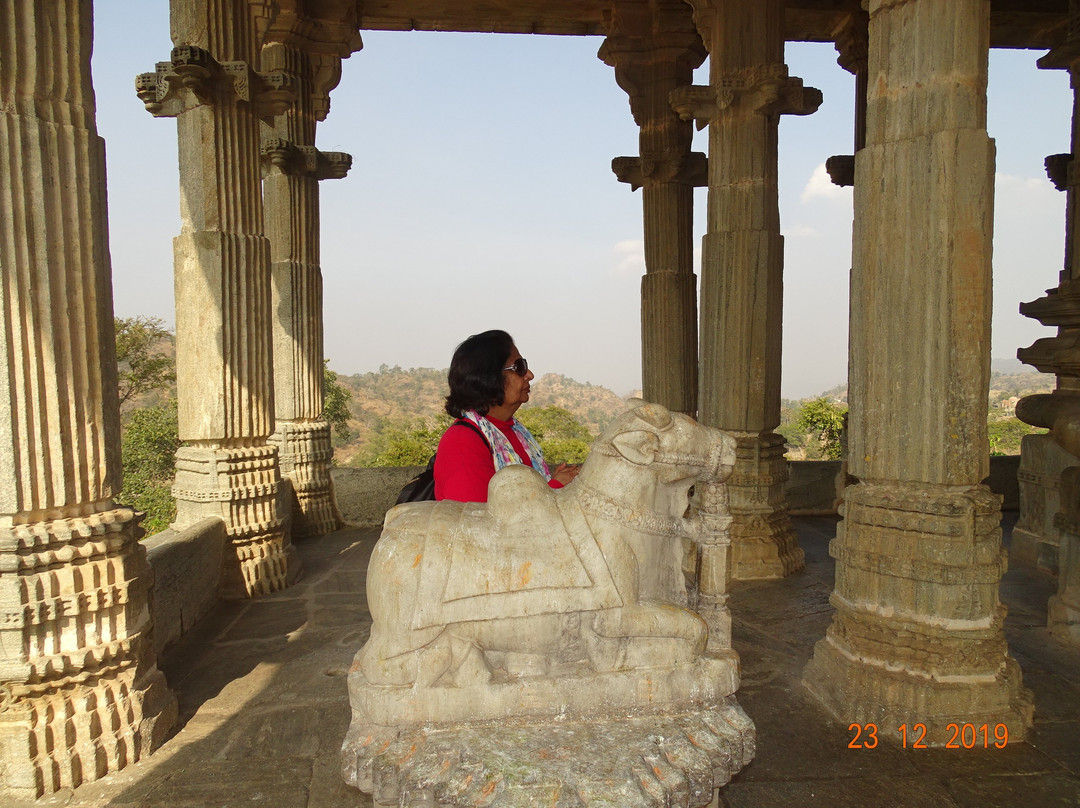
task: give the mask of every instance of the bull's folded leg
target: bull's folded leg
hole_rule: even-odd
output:
[[[598,612],[583,632],[593,667],[599,671],[688,664],[703,653],[707,636],[707,626],[699,616],[687,610],[667,604],[644,604]]]
[[[451,664],[452,654],[450,644],[442,627],[410,632],[395,641],[388,633],[374,626],[369,640],[361,650],[357,658],[358,667],[369,683],[377,685],[410,686],[416,684],[422,687],[428,686],[444,674]]]
[[[450,647],[452,651],[452,658],[446,671],[444,680],[437,683],[462,687],[485,684],[491,681],[492,673],[484,658],[483,652],[471,639],[455,636],[450,634]]]

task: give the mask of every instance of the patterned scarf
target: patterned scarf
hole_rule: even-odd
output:
[[[472,409],[465,412],[463,417],[476,425],[483,433],[491,448],[496,472],[507,465],[518,464],[529,465],[550,481],[551,474],[537,441],[527,428],[516,419],[512,418],[513,430],[517,435],[529,456],[527,463],[516,453],[511,443],[499,428]]]

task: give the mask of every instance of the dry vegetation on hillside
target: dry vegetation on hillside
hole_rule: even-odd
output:
[[[378,432],[390,428],[432,428],[443,409],[444,398],[447,393],[446,371],[427,368],[405,369],[383,365],[378,371],[350,376],[339,375],[337,381],[351,393],[349,408],[352,416],[348,424],[354,435],[346,442],[338,442],[334,456],[339,464],[345,464],[367,447]],[[615,416],[626,408],[626,402],[607,388],[580,382],[558,374],[547,374],[532,381],[530,407],[559,406],[569,411],[594,434],[598,434]]]

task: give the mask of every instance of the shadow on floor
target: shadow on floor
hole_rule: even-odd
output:
[[[1048,808],[1080,805],[1080,650],[1052,638],[1045,628],[1046,601],[1056,588],[1054,577],[1026,566],[1010,570],[1002,582],[1002,596],[1009,608],[1005,635],[1036,701],[1036,724],[1029,740],[1003,749],[917,750],[900,748],[899,738],[884,738],[875,749],[849,749],[853,734],[825,713],[801,685],[802,670],[830,623],[833,564],[826,548],[836,529],[836,518],[807,517],[794,520],[807,562],[804,570],[782,581],[737,583],[732,593],[733,641],[742,658],[743,683],[737,698],[757,725],[757,758],[721,792],[720,805],[732,808],[827,805],[833,808],[1012,808],[1019,805]],[[299,584],[273,596],[221,608],[161,664],[179,700],[182,726],[154,756],[101,781],[43,799],[35,805],[196,808],[264,805],[276,808],[345,808],[371,805],[370,798],[344,785],[339,772],[339,749],[350,718],[345,678],[353,656],[367,638],[366,564],[378,530],[347,530],[298,544],[307,574]],[[1013,520],[1006,517],[1006,537]]]

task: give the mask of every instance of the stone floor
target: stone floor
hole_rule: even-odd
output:
[[[1056,585],[1051,576],[1023,566],[1009,571],[1001,589],[1009,610],[1006,628],[1010,649],[1022,666],[1025,684],[1035,692],[1036,726],[1028,741],[1000,749],[904,750],[894,730],[881,729],[878,748],[848,749],[854,733],[829,718],[800,685],[801,671],[830,622],[833,564],[826,551],[837,521],[829,518],[799,518],[796,524],[807,561],[806,570],[783,581],[739,584],[734,593],[734,642],[743,659],[743,684],[737,698],[758,726],[757,758],[722,791],[720,805],[728,808],[823,805],[839,808],[1011,808],[1018,805],[1046,808],[1080,805],[1080,650],[1053,639],[1045,629],[1046,602]],[[299,545],[308,575],[295,587],[264,599],[225,606],[168,655],[162,666],[180,702],[181,726],[164,747],[148,759],[102,781],[44,798],[35,806],[162,806],[192,808],[265,805],[277,808],[342,808],[372,805],[364,795],[344,785],[339,774],[339,748],[349,720],[345,673],[368,632],[364,585],[366,562],[378,531],[350,530]]]

